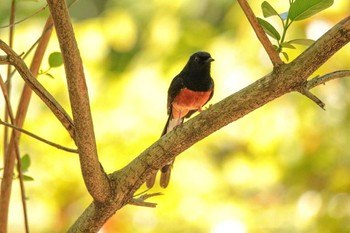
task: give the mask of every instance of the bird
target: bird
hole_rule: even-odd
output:
[[[191,55],[188,61],[180,73],[174,77],[168,89],[167,108],[168,119],[161,135],[161,137],[172,130],[179,125],[183,123],[184,118],[188,118],[194,113],[198,111],[201,112],[203,107],[212,97],[214,93],[214,81],[210,75],[211,64],[214,60],[208,52],[200,51]],[[174,160],[173,160],[161,168],[160,186],[165,189],[168,185],[170,180],[170,176]],[[146,184],[148,188],[152,188],[155,182],[157,173],[155,173],[146,180]]]

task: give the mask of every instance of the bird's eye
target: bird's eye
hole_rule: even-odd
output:
[[[195,57],[194,61],[195,60],[198,64],[199,61],[199,57]]]

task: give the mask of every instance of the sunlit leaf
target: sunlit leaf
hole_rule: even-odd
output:
[[[31,162],[31,160],[29,154],[26,154],[22,156],[21,159],[21,167],[22,171],[27,171],[30,166]]]
[[[52,79],[54,79],[54,76],[50,73],[46,72],[45,75]]]
[[[331,6],[334,2],[334,0],[296,0],[291,4],[289,12],[289,17],[292,21],[296,21],[305,19],[312,16],[312,15],[316,14],[325,9]]]
[[[51,53],[48,60],[50,67],[58,67],[62,65],[63,64],[63,60],[62,55],[60,52],[55,52]]]
[[[281,38],[280,35],[276,29],[268,22],[263,19],[262,19],[258,17],[257,19],[259,23],[263,28],[266,33],[273,38],[277,40],[279,40]]]
[[[301,45],[308,46],[312,45],[315,41],[311,39],[293,39],[295,40],[291,40],[287,42],[291,44],[296,44]]]
[[[289,57],[287,53],[285,52],[281,52],[284,57],[285,57],[286,61],[289,61]]]
[[[264,17],[266,18],[271,16],[278,15],[277,11],[267,2],[265,0],[261,5],[262,10],[263,14]]]
[[[30,176],[22,174],[22,177],[24,181],[34,181],[34,178]]]
[[[276,45],[272,45],[275,50],[278,51],[279,49],[280,48]]]
[[[284,48],[295,49],[297,48],[294,46],[289,42],[284,42],[280,45]]]

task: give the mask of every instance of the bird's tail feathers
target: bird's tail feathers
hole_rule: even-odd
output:
[[[168,164],[164,166],[161,170],[160,185],[162,188],[166,188],[167,187],[169,183],[172,166],[174,162],[175,161],[173,161]],[[169,132],[177,126],[183,123],[184,118],[178,119],[173,119],[172,117],[172,113],[170,110],[169,116],[166,123],[162,133],[161,136],[162,136]],[[146,180],[146,184],[148,188],[152,188],[155,182],[157,173],[154,174],[153,174]]]
[[[149,189],[153,187],[156,179],[157,173],[157,172],[151,175],[151,176],[147,178],[146,183],[147,188],[149,188]]]
[[[166,188],[168,186],[170,179],[171,172],[173,163],[175,162],[173,160],[171,163],[164,166],[161,170],[160,182],[160,186],[163,188]]]

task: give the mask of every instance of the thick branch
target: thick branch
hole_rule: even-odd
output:
[[[305,83],[308,77],[336,52],[342,47],[350,41],[350,17],[347,17],[332,28],[307,50],[291,63],[281,65],[274,69],[273,72],[263,77],[245,88],[221,101],[164,136],[152,145],[125,167],[119,171],[114,172],[110,177],[116,188],[116,196],[112,206],[104,206],[100,211],[96,211],[96,206],[93,202],[77,221],[71,229],[71,232],[91,232],[100,228],[107,219],[117,210],[124,205],[128,204],[133,197],[133,193],[142,185],[150,174],[159,169],[173,159],[179,154],[194,144],[228,124],[233,122],[276,98],[292,91],[298,91]],[[94,229],[90,231],[87,229]]]
[[[105,202],[112,193],[108,178],[99,162],[98,158],[93,125],[90,108],[89,99],[82,62],[68,12],[67,6],[64,0],[47,0],[55,26],[61,50],[63,56],[70,99],[75,129],[75,141],[79,151],[81,168],[86,187],[94,199],[99,202]]]
[[[261,43],[265,49],[274,67],[275,66],[279,65],[283,64],[283,63],[277,52],[273,47],[272,44],[261,26],[258,22],[256,17],[246,0],[238,0],[238,4],[239,3],[247,18],[258,38]]]

